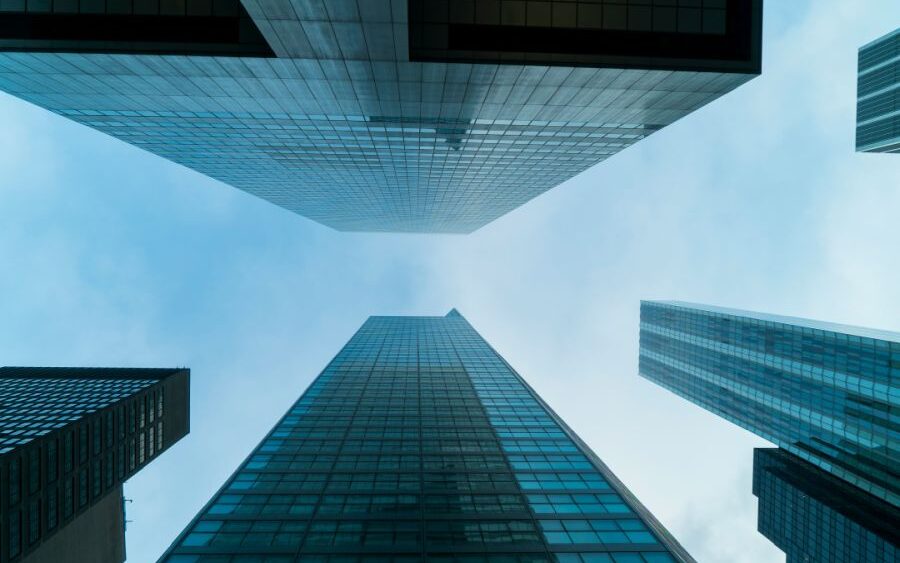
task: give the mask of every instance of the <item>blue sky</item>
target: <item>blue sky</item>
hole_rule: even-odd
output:
[[[900,156],[854,153],[856,48],[900,24],[900,4],[892,0],[822,1],[767,2],[763,76],[469,236],[340,234],[203,176],[0,93],[0,312],[0,365],[189,366],[192,370],[192,433],[127,484],[129,562],[152,562],[359,326],[370,314],[442,314],[456,306],[593,448],[700,561],[745,562],[784,561],[780,552],[755,531],[756,502],[750,491],[752,448],[766,443],[636,376],[639,299],[681,299],[900,331]]]

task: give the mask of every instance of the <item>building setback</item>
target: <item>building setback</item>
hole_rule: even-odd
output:
[[[753,493],[758,497],[758,530],[786,553],[788,563],[816,562],[821,563],[894,563],[900,558],[900,535],[897,524],[900,520],[900,509],[870,495],[782,449],[754,449]]]
[[[860,48],[858,58],[857,126],[856,133],[856,151],[894,153],[900,152],[900,28]]]
[[[189,369],[46,368],[2,367],[0,371],[0,509],[0,563],[121,563],[125,558],[122,483],[189,432]]]
[[[250,561],[322,563],[329,562],[380,563],[481,563],[498,560],[508,563],[656,563],[693,560],[611,472],[455,310],[444,317],[370,317],[183,532],[160,561],[168,563],[193,563]]]
[[[541,1],[403,0],[188,0],[181,2],[162,0],[8,0],[0,13],[0,89],[339,230],[374,231],[470,232],[739,86],[760,72],[762,0],[672,0],[664,6],[652,0]]]

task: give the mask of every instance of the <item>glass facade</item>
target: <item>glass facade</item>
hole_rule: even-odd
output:
[[[370,317],[160,559],[167,563],[325,563],[418,563],[428,561],[447,563],[658,563],[693,560],[593,454],[455,310],[444,317]]]
[[[130,40],[98,48],[89,34],[55,53],[44,39],[24,43],[8,34],[22,27],[10,19],[24,15],[0,10],[0,35],[14,44],[0,43],[0,83],[2,90],[340,230],[377,231],[470,232],[741,85],[760,72],[761,3],[757,0],[697,0],[675,14],[675,31],[586,30],[603,38],[567,45],[567,52],[539,58],[537,49],[563,49],[565,41],[538,42],[526,57],[480,50],[472,61],[459,61],[458,52],[430,53],[428,61],[416,60],[409,44],[419,26],[415,2],[247,0],[242,4],[274,56],[210,56],[208,45],[179,43],[179,54],[167,47],[173,39],[148,37],[139,53]],[[664,46],[685,43],[685,51],[643,52],[648,35],[663,34]],[[725,22],[725,33],[706,28],[719,14],[747,14]],[[680,32],[699,12],[701,33]],[[731,38],[747,48],[735,55],[726,44]],[[587,46],[594,50],[584,62],[573,61]],[[626,16],[645,8],[631,1]],[[566,10],[581,3],[554,2]],[[623,7],[609,1],[611,14]],[[658,21],[670,19],[660,7]],[[501,3],[487,0],[480,7]],[[159,54],[147,53],[156,44]]]
[[[758,530],[787,554],[787,563],[817,562],[822,563],[894,563],[900,559],[900,533],[896,524],[900,521],[900,510],[874,497],[781,449],[755,449],[754,456],[753,493],[759,498]]]
[[[857,151],[895,153],[900,152],[900,27],[898,29],[864,46],[859,50],[858,63],[857,120],[856,141]]]
[[[900,404],[900,334],[827,323],[685,303],[653,301],[641,303],[640,346],[640,375],[756,434],[829,473],[896,507],[900,502],[900,448],[900,430],[896,421]]]
[[[41,560],[56,560],[44,550],[47,541],[68,534],[66,527],[77,520],[80,535],[122,546],[108,551],[124,554],[124,528],[118,536],[109,532],[116,525],[97,516],[109,511],[91,511],[111,494],[121,494],[121,484],[188,432],[188,370],[153,369],[59,368],[1,367],[0,372],[0,546],[0,563],[17,563],[40,555]],[[67,542],[77,543],[77,538],[67,537]],[[58,542],[49,550],[59,550]]]

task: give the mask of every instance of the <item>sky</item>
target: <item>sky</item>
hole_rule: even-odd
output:
[[[0,102],[0,365],[190,367],[192,380],[191,433],[126,483],[128,562],[153,562],[370,314],[444,314],[454,306],[513,365],[700,562],[783,562],[783,554],[756,531],[756,500],[751,493],[752,449],[768,443],[637,376],[639,300],[677,299],[900,331],[900,156],[854,153],[856,57],[858,47],[898,27],[900,6],[895,0],[766,2],[763,75],[472,234],[464,236],[339,233],[228,186],[4,94]]]

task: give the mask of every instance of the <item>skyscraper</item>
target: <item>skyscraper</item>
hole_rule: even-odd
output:
[[[898,433],[894,418],[900,403],[900,334],[803,319],[676,302],[645,301],[641,303],[640,347],[640,375],[777,445],[845,481],[897,507],[900,500]]]
[[[782,449],[767,448],[754,450],[753,492],[759,499],[758,530],[786,553],[788,563],[894,563],[900,558],[900,533],[896,524],[900,521],[900,509],[872,496]]]
[[[743,84],[760,72],[762,0],[636,0],[546,1],[487,0],[3,0],[0,21],[0,89],[340,230],[470,232]]]
[[[857,128],[856,133],[856,151],[895,153],[900,152],[900,28],[860,48],[858,58]]]
[[[189,431],[189,369],[38,368],[4,367],[0,369],[0,555],[0,563],[119,563],[125,560],[122,483],[181,438]]]
[[[497,562],[522,563],[668,562],[693,560],[611,472],[455,310],[444,317],[370,317],[183,532],[160,561],[168,563],[203,563],[221,561],[399,563],[476,563]]]

